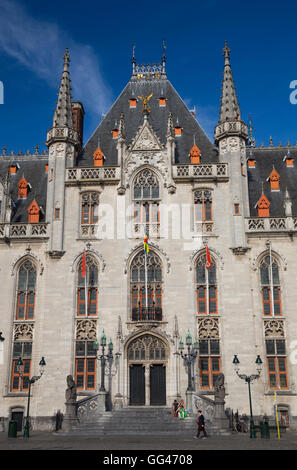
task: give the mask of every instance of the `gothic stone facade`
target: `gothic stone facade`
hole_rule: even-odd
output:
[[[232,364],[234,354],[239,355],[241,372],[256,373],[255,359],[259,354],[264,364],[261,376],[252,386],[254,415],[274,415],[274,391],[284,420],[294,427],[297,416],[296,386],[297,368],[293,347],[297,338],[296,302],[297,265],[296,248],[297,218],[296,182],[297,148],[292,146],[257,147],[246,125],[241,119],[230,66],[228,45],[224,49],[224,73],[220,117],[213,144],[166,77],[164,56],[160,66],[138,66],[134,59],[131,79],[89,140],[83,145],[83,104],[72,101],[70,92],[69,55],[66,51],[57,107],[51,129],[47,133],[48,153],[7,154],[5,147],[0,156],[1,185],[0,253],[1,331],[6,341],[0,341],[0,417],[10,419],[13,412],[25,412],[28,392],[28,378],[39,374],[39,362],[42,356],[46,361],[45,375],[33,385],[30,413],[39,429],[53,428],[53,418],[57,411],[65,412],[66,377],[70,374],[75,378],[80,399],[97,393],[101,384],[100,361],[95,358],[93,344],[105,332],[108,344],[112,339],[114,358],[111,369],[107,367],[105,384],[110,393],[112,404],[129,405],[171,404],[175,398],[185,397],[188,381],[187,370],[178,352],[180,339],[185,340],[188,330],[199,342],[199,352],[193,367],[194,386],[197,393],[213,397],[216,376],[221,372],[225,374],[226,406],[249,415],[247,385],[237,377]],[[147,259],[147,293],[145,287],[143,227],[149,235],[149,253]],[[17,364],[20,356],[23,362],[23,379],[18,375]],[[212,267],[206,270],[206,245],[209,250]],[[87,280],[81,275],[84,251]]]

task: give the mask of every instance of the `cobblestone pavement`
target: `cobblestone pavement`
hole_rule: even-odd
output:
[[[142,450],[224,450],[297,450],[297,432],[288,431],[282,435],[280,440],[274,435],[269,439],[262,439],[259,437],[255,439],[251,439],[248,434],[233,434],[229,436],[213,436],[203,440],[198,440],[189,436],[173,435],[169,436],[159,435],[161,436],[149,435],[143,436],[139,435],[85,436],[62,436],[55,433],[36,432],[32,432],[29,439],[24,439],[21,434],[16,438],[8,438],[6,433],[0,433],[0,450],[93,450],[102,451],[109,450],[126,451],[133,450],[137,451]]]

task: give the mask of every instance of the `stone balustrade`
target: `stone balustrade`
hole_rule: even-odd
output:
[[[189,165],[185,164],[175,165],[173,167],[173,178],[177,180],[182,179],[186,179],[199,178],[207,179],[218,178],[224,180],[228,179],[228,163],[208,163],[210,164]]]
[[[287,217],[256,217],[252,218],[245,218],[246,228],[246,233],[265,232],[288,232],[297,231],[297,218]]]
[[[102,167],[82,168],[70,168],[66,169],[66,183],[72,183],[86,181],[95,181],[97,182],[101,180],[105,182],[112,181],[118,182],[120,179],[120,167]]]
[[[30,223],[7,223],[5,224],[0,224],[0,238],[16,239],[27,238],[48,238],[48,223],[40,223],[34,224]]]

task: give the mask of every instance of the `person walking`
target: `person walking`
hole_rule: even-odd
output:
[[[206,439],[208,437],[205,428],[205,420],[201,410],[199,410],[198,409],[197,414],[196,422],[198,426],[197,432],[197,436],[193,436],[198,439],[201,437],[199,437],[201,432],[202,431],[204,435],[202,438],[202,439]]]

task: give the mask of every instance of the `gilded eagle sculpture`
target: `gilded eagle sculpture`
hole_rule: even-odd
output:
[[[142,112],[145,113],[150,113],[151,111],[150,107],[148,106],[148,102],[151,98],[153,96],[152,92],[150,95],[146,97],[142,96],[138,96],[138,98],[142,100],[143,104],[143,107]]]

